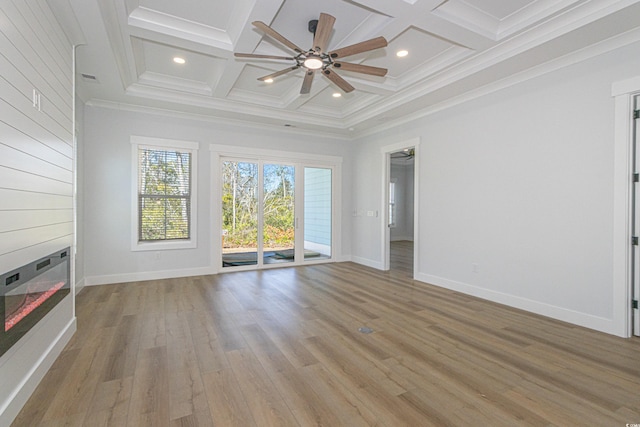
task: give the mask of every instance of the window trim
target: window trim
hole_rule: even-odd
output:
[[[183,249],[192,249],[197,247],[197,170],[199,142],[176,140],[131,135],[130,139],[131,145],[132,172],[131,193],[131,251],[149,251]],[[191,160],[190,215],[190,238],[182,240],[139,241],[139,212],[138,207],[139,175],[138,154],[140,148],[164,150],[176,150],[191,153]]]

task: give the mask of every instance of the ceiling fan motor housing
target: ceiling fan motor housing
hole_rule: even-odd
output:
[[[308,23],[308,30],[315,35],[316,29],[317,29],[318,21],[317,19],[313,19],[315,20],[310,20]]]

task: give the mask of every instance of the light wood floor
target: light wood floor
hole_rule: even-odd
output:
[[[13,424],[17,426],[274,426],[417,426],[440,425],[509,426],[517,425],[614,426],[640,422],[640,343],[586,330],[410,280],[401,268],[386,273],[351,263],[342,263],[84,288],[77,298],[78,331]],[[374,329],[369,335],[358,331],[364,326]]]

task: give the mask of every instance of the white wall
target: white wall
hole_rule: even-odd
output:
[[[77,218],[84,218],[84,182],[82,178],[84,175],[84,142],[84,112],[83,103],[77,95],[76,97],[76,173],[78,178],[76,184],[76,256],[75,268],[76,284],[76,294],[81,290],[84,285],[84,260],[85,256],[84,245],[84,222]]]
[[[417,277],[421,280],[611,333],[621,334],[623,325],[613,323],[613,238],[614,104],[611,94],[611,83],[640,74],[640,44],[634,44],[563,68],[430,115],[405,125],[359,141],[355,152],[354,203],[358,206],[379,206],[382,200],[379,176],[383,169],[378,147],[419,137],[420,193]],[[374,265],[381,263],[379,218],[355,217],[352,258]]]
[[[212,209],[220,206],[211,207],[211,155],[208,144],[229,145],[247,147],[247,152],[257,148],[337,156],[343,156],[343,188],[350,189],[350,147],[348,143],[324,138],[304,136],[288,132],[268,131],[215,123],[213,122],[119,110],[86,105],[84,121],[84,200],[82,221],[84,230],[84,269],[86,285],[212,273],[217,270],[212,259]],[[199,142],[198,165],[198,212],[197,249],[191,249],[141,252],[131,252],[131,135],[155,137]],[[338,258],[348,258],[350,253],[350,234],[344,234],[341,241],[342,251]],[[341,217],[343,230],[349,230],[351,218],[348,207]],[[343,190],[342,198],[344,206],[350,206],[350,192]]]
[[[73,174],[72,121],[71,46],[45,1],[31,2],[5,0],[0,5],[0,118],[0,272],[4,273],[71,245],[73,241]],[[75,329],[72,295],[61,302],[34,328],[0,358],[0,426],[9,425]],[[33,107],[33,89],[40,93],[40,110]]]

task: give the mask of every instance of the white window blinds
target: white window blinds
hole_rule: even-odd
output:
[[[138,240],[142,242],[190,239],[191,227],[191,168],[192,157],[190,152],[171,149],[160,149],[139,147],[138,154],[138,175],[139,179],[138,188]]]

